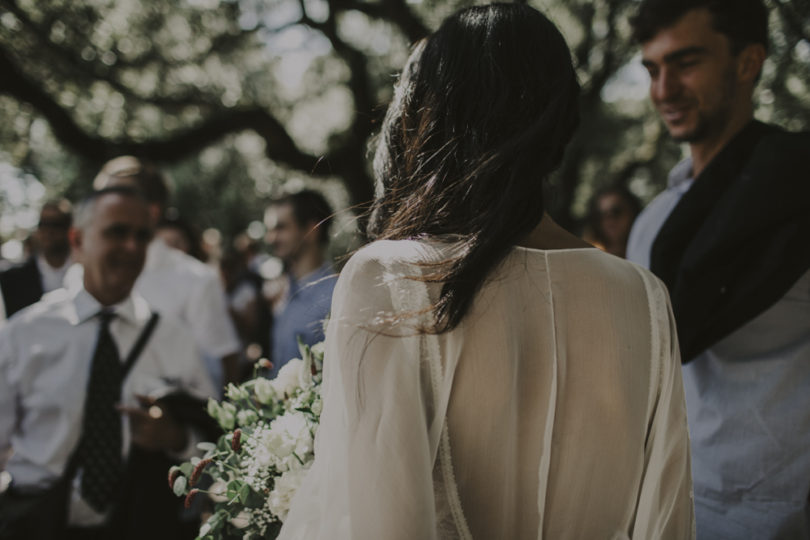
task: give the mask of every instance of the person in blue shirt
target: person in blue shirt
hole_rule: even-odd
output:
[[[271,332],[271,346],[273,367],[269,376],[274,377],[283,365],[293,358],[299,357],[298,339],[310,346],[324,339],[323,324],[330,310],[332,294],[337,276],[326,255],[329,238],[329,226],[333,212],[329,204],[321,194],[312,190],[304,190],[275,200],[268,209],[266,219],[270,234],[270,243],[276,256],[284,262],[285,272],[270,299],[273,307],[273,324]]]

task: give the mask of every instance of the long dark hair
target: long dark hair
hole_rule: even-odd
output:
[[[455,234],[459,240],[459,256],[439,263],[423,280],[443,283],[440,298],[433,307],[436,333],[450,330],[460,322],[487,276],[506,256],[515,244],[539,224],[544,213],[543,181],[560,164],[564,150],[577,126],[579,88],[567,45],[557,28],[537,10],[522,4],[495,4],[466,8],[449,17],[436,32],[416,45],[402,73],[378,138],[374,166],[378,192],[367,231],[373,239],[426,239]]]

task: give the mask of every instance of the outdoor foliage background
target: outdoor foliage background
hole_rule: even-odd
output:
[[[173,206],[200,228],[217,227],[227,239],[261,218],[267,200],[281,190],[306,185],[322,189],[338,209],[361,204],[373,196],[368,145],[389,100],[394,76],[406,59],[410,45],[436,27],[445,16],[469,1],[423,0],[0,0],[0,241],[33,224],[40,197],[64,195],[75,199],[88,189],[101,163],[112,156],[128,152],[156,159],[170,175],[175,186]],[[629,20],[638,0],[537,0],[529,3],[551,16],[568,40],[583,88],[581,128],[555,178],[551,214],[565,226],[575,227],[593,190],[611,182],[625,182],[646,201],[664,186],[667,171],[684,151],[668,138],[647,100],[647,79],[629,35]],[[772,49],[759,86],[757,117],[796,130],[810,128],[810,1],[767,0],[771,11]],[[350,212],[341,212],[336,232],[339,239],[352,237],[355,222]]]

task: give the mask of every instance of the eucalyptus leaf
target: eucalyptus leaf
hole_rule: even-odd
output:
[[[188,481],[186,476],[178,476],[174,482],[173,489],[173,493],[178,497],[182,496],[185,492],[187,485]]]
[[[197,448],[202,451],[207,452],[216,450],[217,446],[215,443],[209,442],[200,442],[197,444]]]

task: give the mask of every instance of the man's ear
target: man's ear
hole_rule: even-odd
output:
[[[76,252],[80,252],[81,250],[83,238],[82,237],[82,231],[75,227],[71,227],[68,231],[68,238],[71,248]]]
[[[163,209],[161,205],[157,203],[149,203],[147,207],[150,221],[152,228],[155,228],[160,222],[163,215]]]
[[[748,44],[738,55],[737,74],[739,80],[748,81],[754,81],[758,78],[765,60],[766,54],[763,44]]]

